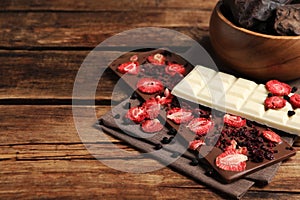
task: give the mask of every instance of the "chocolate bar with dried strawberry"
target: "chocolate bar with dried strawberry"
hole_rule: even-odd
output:
[[[287,35],[291,36],[300,35],[300,4],[290,4],[292,5],[287,5],[279,7],[276,12],[276,17],[274,27],[276,31],[279,35]]]

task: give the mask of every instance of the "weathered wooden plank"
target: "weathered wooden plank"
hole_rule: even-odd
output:
[[[127,30],[142,27],[163,27],[177,30],[189,36],[198,41],[207,33],[209,18],[211,11],[198,11],[198,10],[174,12],[175,11],[154,11],[135,11],[111,12],[107,11],[99,12],[85,12],[81,13],[71,12],[24,12],[0,13],[0,46],[3,48],[15,48],[50,47],[64,48],[62,47],[87,47],[92,48],[112,36]],[[170,46],[174,43],[180,44],[179,38],[170,38]],[[133,40],[137,47],[146,44],[141,40]],[[113,46],[122,46],[124,39],[122,39]],[[159,42],[159,38],[156,36],[155,40]],[[195,33],[191,33],[191,28]],[[128,36],[128,40],[132,39]],[[184,44],[186,41],[182,41]]]
[[[185,199],[189,198],[193,199],[206,198],[220,199],[224,198],[201,184],[195,182],[167,168],[144,174],[134,174],[121,172],[107,167],[96,160],[46,160],[37,162],[27,161],[5,161],[1,163],[0,180],[0,196],[3,198],[8,198],[12,196],[20,198],[28,198],[34,194],[41,198],[66,197],[79,197],[84,198],[89,197],[92,192],[94,197],[102,196],[100,197],[113,198],[121,194],[123,198],[175,198],[179,196]],[[286,197],[296,197],[300,195],[295,189],[299,188],[298,185],[293,185],[294,191],[292,187],[276,191],[271,188],[277,185],[272,183],[265,189],[254,187],[246,194],[245,199],[254,199],[263,197],[269,199],[286,199]],[[283,178],[282,182],[286,181]]]
[[[7,105],[5,106],[0,106],[0,126],[1,131],[0,144],[3,145],[27,144],[46,143],[53,143],[57,144],[66,143],[81,143],[80,139],[75,128],[72,112],[72,106],[11,106]],[[110,110],[110,106],[97,106],[97,112],[98,116],[101,116]],[[85,119],[85,114],[83,109],[82,118]],[[93,142],[98,142],[96,141],[90,141]]]
[[[215,4],[216,4],[217,0],[212,0],[208,1],[204,0],[191,0],[187,1],[173,0],[121,0],[123,1],[113,0],[109,1],[105,0],[100,0],[96,1],[92,0],[87,0],[83,1],[77,0],[68,1],[56,0],[47,1],[37,0],[1,0],[0,5],[0,10],[3,11],[50,11],[48,10],[55,11],[104,11],[106,10],[115,11],[133,10],[146,9],[146,10],[153,9],[162,8],[167,9],[171,8],[182,9],[212,9]]]
[[[0,51],[0,61],[1,65],[0,72],[0,98],[5,99],[18,98],[22,99],[26,98],[33,99],[71,99],[72,95],[74,82],[78,71],[82,63],[89,52],[85,51],[33,51]],[[112,92],[118,79],[111,70],[107,70],[102,76],[99,82],[96,94],[96,100],[108,100],[112,99]],[[100,66],[102,62],[109,64],[109,59],[117,58],[118,52],[103,51],[98,53],[108,60],[94,61],[90,65],[95,65],[95,67],[106,68],[106,65]],[[115,100],[119,97],[121,99],[125,98],[120,90],[118,96],[114,95]],[[88,73],[86,79],[90,78]]]

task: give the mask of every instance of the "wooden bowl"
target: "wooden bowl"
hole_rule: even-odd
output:
[[[223,15],[222,10],[222,2],[219,2],[214,9],[213,13],[210,20],[210,39],[216,55],[224,65],[245,76],[255,80],[264,81],[272,79],[277,79],[283,81],[289,81],[300,77],[300,36],[275,36],[258,33],[236,26]]]

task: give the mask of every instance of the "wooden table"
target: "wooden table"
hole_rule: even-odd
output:
[[[157,171],[141,174],[135,174],[122,172],[109,168],[97,160],[86,150],[79,137],[75,128],[72,113],[72,90],[76,74],[84,59],[93,48],[107,38],[123,31],[135,28],[152,26],[169,28],[188,35],[205,46],[207,44],[209,16],[217,0],[190,0],[186,1],[176,0],[97,0],[53,0],[49,1],[35,0],[0,0],[0,64],[0,103],[0,199],[46,199],[50,198],[83,199],[178,199],[223,199],[215,191],[176,172],[167,167]],[[299,153],[283,164],[271,184],[262,188],[254,187],[246,194],[245,199],[265,198],[270,199],[300,199],[300,158]],[[98,117],[102,115],[111,109],[110,99],[112,90],[118,78],[108,70],[103,77],[102,85],[96,95]],[[121,141],[111,138],[112,142],[121,148],[131,151],[136,151]],[[108,57],[117,50],[112,47],[107,54]],[[295,148],[300,151],[300,141],[296,141]],[[97,142],[105,147],[106,143]],[[120,100],[124,97],[120,95]]]

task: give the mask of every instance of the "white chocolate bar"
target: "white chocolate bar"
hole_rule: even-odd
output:
[[[293,109],[288,101],[284,108],[276,110],[272,109],[265,110],[264,102],[268,94],[268,92],[263,84],[258,84],[252,81],[241,78],[237,78],[229,74],[214,71],[214,70],[201,66],[196,66],[186,77],[173,88],[172,94],[178,97],[215,109],[228,113],[240,116],[274,128],[290,133],[300,135],[300,108],[293,111],[297,114],[290,117],[287,114],[289,110],[293,110]]]

